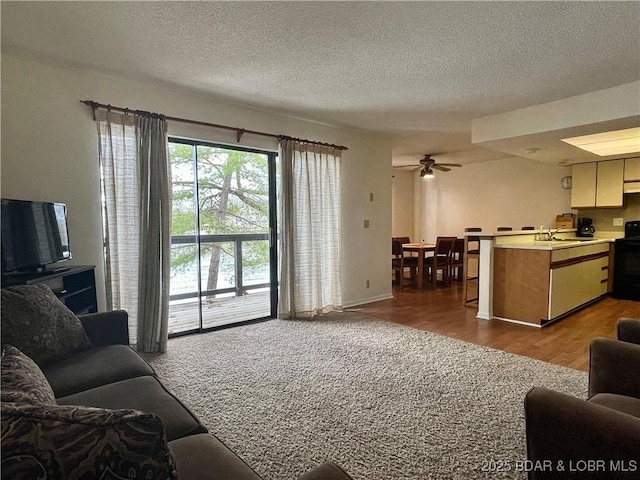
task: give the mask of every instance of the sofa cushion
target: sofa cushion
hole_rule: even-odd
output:
[[[176,479],[175,463],[167,445],[161,420],[154,415],[128,410],[113,411],[83,407],[18,405],[7,403],[2,405],[2,478],[53,478],[57,479],[86,478]]]
[[[169,448],[175,460],[178,474],[180,478],[192,480],[208,480],[214,478],[218,480],[260,480],[259,476],[241,459],[220,441],[212,435],[204,433],[185,437],[169,442]]]
[[[55,295],[48,286],[41,284],[16,286],[1,290],[1,322],[3,342],[15,346],[41,366],[66,357],[77,351],[91,346],[80,321]]]
[[[617,410],[617,411],[631,415],[640,419],[640,399],[634,397],[616,394],[601,393],[595,395],[589,399],[589,402]]]
[[[129,347],[124,345],[112,345],[100,347],[94,347],[75,354],[71,357],[44,366],[42,370],[50,383],[56,397],[66,396],[103,385],[135,377],[154,374],[154,370],[139,354]]]
[[[2,349],[0,389],[2,402],[8,402],[32,404],[56,404],[54,393],[40,368],[29,357],[25,355],[18,349],[10,345],[4,345]]]
[[[95,407],[111,409],[133,409],[155,414],[162,419],[168,440],[199,433],[204,433],[208,431],[194,415],[153,376],[145,376],[121,381],[84,391],[68,396],[57,398],[58,405],[85,405]]]

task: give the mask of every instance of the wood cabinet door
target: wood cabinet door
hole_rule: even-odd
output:
[[[624,177],[624,181],[640,181],[640,158],[625,159]]]
[[[624,165],[624,160],[616,160],[612,161],[597,162],[597,177],[596,200],[596,207],[623,207],[623,201]]]
[[[571,203],[571,208],[591,208],[595,207],[596,195],[596,182],[597,170],[596,163],[585,163],[572,165],[572,180]]]

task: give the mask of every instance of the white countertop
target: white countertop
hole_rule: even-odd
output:
[[[587,240],[583,239],[575,239],[567,238],[567,239],[552,241],[536,241],[513,243],[497,244],[493,246],[496,248],[531,249],[538,250],[554,250],[579,247],[605,243],[609,243],[615,241],[615,239],[609,238],[595,238]]]
[[[615,241],[623,232],[601,232],[595,237],[577,237],[576,234],[577,229],[553,229],[517,231],[485,232],[465,232],[466,236],[482,237],[492,241],[494,248],[528,249],[545,250],[555,250],[607,243]],[[548,235],[550,232],[556,240],[551,240],[538,241],[534,239],[540,234]]]
[[[522,230],[487,232],[465,232],[464,236],[477,237],[494,238],[526,236],[535,235],[539,233],[547,233],[549,229],[543,230]],[[558,234],[574,234],[578,229],[557,229],[553,228],[555,229],[551,229],[552,232]]]

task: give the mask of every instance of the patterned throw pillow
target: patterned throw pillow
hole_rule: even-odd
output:
[[[38,404],[56,404],[54,393],[46,378],[40,368],[31,359],[16,348],[10,345],[3,345],[2,352],[0,390],[2,402],[11,402],[37,405]]]
[[[112,478],[168,480],[178,478],[173,457],[169,451],[162,422],[157,416],[133,410],[110,410],[88,407],[66,406],[32,406],[7,403],[2,405],[2,478],[9,478],[93,479]]]
[[[43,284],[16,286],[2,289],[1,306],[1,322],[3,343],[7,343],[15,346],[41,366],[69,356],[75,351],[92,346],[79,319],[57,298],[50,288]]]

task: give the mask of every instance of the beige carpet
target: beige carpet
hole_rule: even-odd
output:
[[[584,398],[588,389],[586,373],[479,346],[352,313],[332,314],[318,320],[272,321],[169,340],[168,354],[148,356],[164,383],[200,417],[204,424],[267,480],[293,479],[328,458],[342,465],[356,480],[429,479],[526,478],[517,468],[517,461],[525,460],[523,401],[525,393],[533,386],[543,386]],[[512,471],[496,472],[490,461],[501,461]]]

